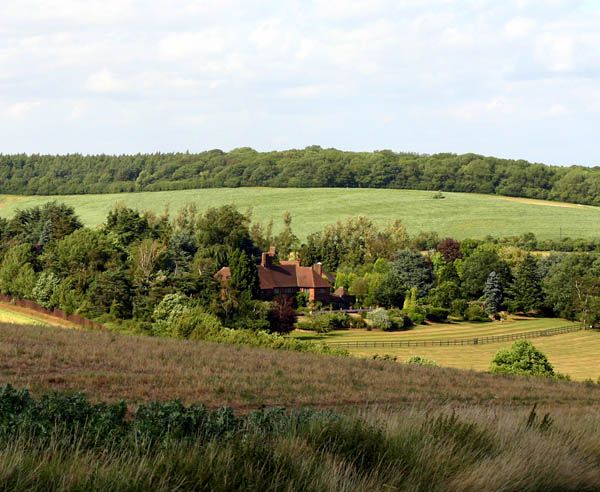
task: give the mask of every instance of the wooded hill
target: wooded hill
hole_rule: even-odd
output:
[[[258,152],[250,148],[241,148],[228,152],[214,150],[198,153],[141,154],[113,156],[107,155],[0,155],[0,193],[46,195],[168,190],[200,188],[256,186],[283,187],[333,187],[415,189],[481,193],[555,200],[594,205],[600,205],[600,167],[589,168],[580,166],[562,167],[470,154],[457,155],[448,153],[429,155],[410,153],[397,153],[387,150],[371,152],[349,152],[312,146],[301,150]]]

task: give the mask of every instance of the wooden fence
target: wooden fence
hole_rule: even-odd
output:
[[[585,329],[582,325],[566,326],[540,330],[510,334],[496,335],[468,338],[429,340],[406,340],[384,341],[366,341],[344,342],[334,342],[328,343],[328,345],[342,348],[372,348],[431,347],[453,346],[476,345],[486,344],[523,339],[551,336],[579,331]]]
[[[103,324],[86,318],[76,314],[69,314],[59,309],[48,309],[40,305],[33,301],[15,298],[11,296],[0,294],[0,301],[3,302],[13,304],[13,305],[29,309],[43,314],[57,318],[69,321],[79,326],[94,329],[105,330],[106,328]]]

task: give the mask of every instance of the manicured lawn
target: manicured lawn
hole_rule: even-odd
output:
[[[456,238],[515,235],[533,231],[539,238],[580,237],[600,237],[600,207],[595,207],[485,195],[458,193],[444,193],[446,198],[441,200],[433,199],[434,191],[359,189],[336,189],[220,188],[211,189],[93,195],[46,196],[16,196],[0,195],[0,217],[10,217],[16,209],[38,205],[50,200],[57,200],[74,206],[85,223],[91,226],[99,225],[116,202],[122,202],[129,206],[161,212],[168,206],[171,213],[175,213],[184,203],[195,203],[199,209],[226,204],[236,204],[242,211],[252,207],[254,220],[262,221],[274,218],[276,231],[281,225],[281,218],[284,211],[292,212],[294,232],[301,238],[312,232],[322,229],[325,225],[350,216],[365,215],[382,225],[394,219],[401,219],[413,235],[421,231],[436,231],[442,236],[450,235]]]
[[[517,320],[508,322],[440,324],[421,326],[409,331],[386,333],[379,331],[354,330],[338,331],[325,335],[296,331],[293,335],[301,338],[318,340],[325,343],[338,342],[414,340],[437,340],[517,333],[566,326],[573,323],[560,319],[546,318],[526,320]],[[558,371],[569,375],[576,380],[590,379],[597,380],[600,376],[600,331],[582,331],[547,337],[532,338],[531,342],[545,353]],[[441,347],[378,347],[374,348],[352,347],[347,348],[354,356],[369,357],[387,354],[397,357],[400,362],[413,356],[418,355],[432,359],[442,366],[478,370],[487,370],[494,355],[500,349],[509,347],[515,342],[501,342],[489,344]]]

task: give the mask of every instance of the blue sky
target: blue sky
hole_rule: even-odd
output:
[[[248,146],[261,150],[299,148],[314,144],[352,150],[386,149],[431,153],[443,151],[471,152],[559,164],[600,165],[600,0],[463,0],[316,0],[312,1],[196,0],[0,0],[0,153],[123,153],[223,149]]]

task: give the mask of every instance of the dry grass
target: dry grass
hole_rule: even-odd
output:
[[[417,367],[363,359],[345,358],[205,343],[60,329],[48,327],[22,326],[3,324],[0,328],[0,382],[27,387],[38,393],[50,390],[82,390],[95,400],[126,399],[132,401],[162,400],[178,398],[188,403],[201,402],[213,407],[227,404],[242,410],[266,405],[338,407],[373,404],[401,407],[416,405],[438,405],[450,402],[489,405],[529,405],[533,403],[582,407],[600,404],[600,387],[551,380],[493,376],[489,374],[444,368]]]
[[[23,307],[18,306],[8,303],[0,302],[0,323],[7,323],[23,325],[30,325],[53,326],[67,328],[78,328],[77,325],[69,321],[58,318]]]

